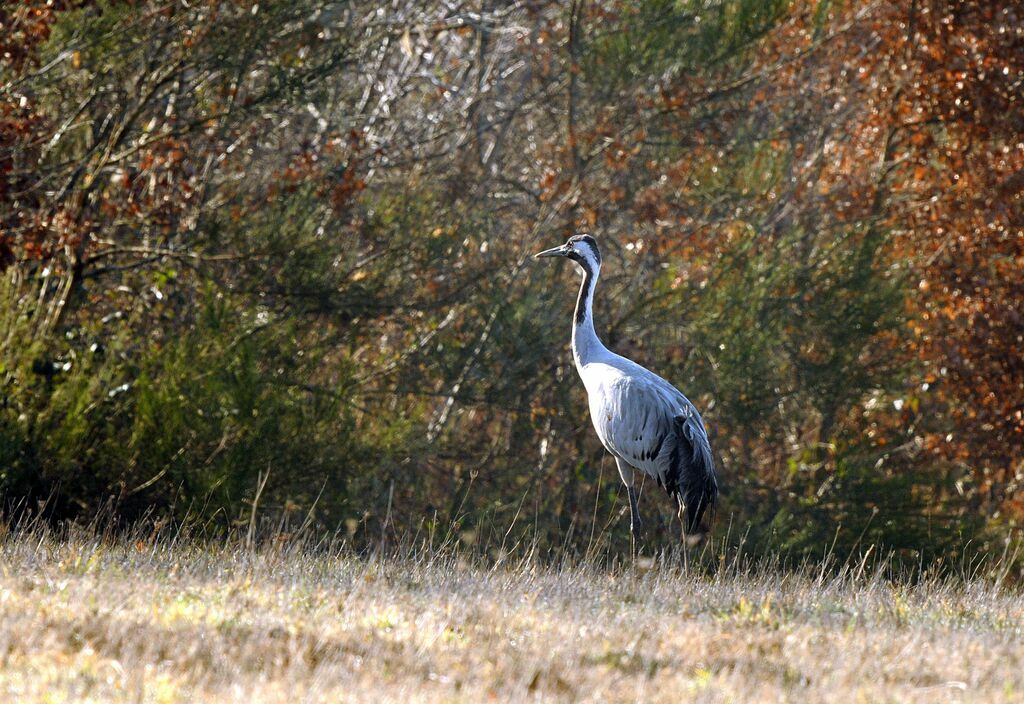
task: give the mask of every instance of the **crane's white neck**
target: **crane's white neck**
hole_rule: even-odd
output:
[[[594,291],[600,271],[600,265],[594,265],[589,261],[580,263],[584,271],[584,276],[579,293],[575,310],[572,337],[572,349],[575,362],[579,366],[585,365],[601,352],[605,350],[604,346],[596,335],[593,319],[593,303]]]

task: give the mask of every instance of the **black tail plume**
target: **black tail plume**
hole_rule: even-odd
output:
[[[677,434],[680,439],[677,450],[681,455],[678,497],[685,508],[682,518],[686,535],[703,534],[702,521],[705,514],[714,512],[718,498],[718,489],[711,449],[699,418],[681,416],[676,418]]]

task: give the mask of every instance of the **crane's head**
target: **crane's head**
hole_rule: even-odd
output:
[[[570,237],[564,245],[543,251],[534,255],[535,258],[554,257],[565,257],[574,261],[587,271],[593,274],[599,270],[601,265],[601,255],[596,241],[592,236],[585,234]]]

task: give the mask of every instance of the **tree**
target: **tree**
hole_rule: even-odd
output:
[[[869,542],[939,555],[979,529],[1019,517],[1021,456],[1020,279],[1020,17],[1011,3],[599,0],[572,2],[358,2],[167,3],[98,1],[25,4],[0,16],[5,28],[0,75],[0,376],[0,484],[8,497],[48,498],[58,518],[84,515],[111,501],[121,515],[204,513],[226,523],[247,517],[258,486],[262,509],[284,516],[311,514],[326,527],[344,526],[360,544],[418,530],[507,545],[529,533],[541,544],[589,551],[627,538],[599,530],[621,505],[565,353],[572,296],[569,274],[530,266],[528,255],[579,230],[595,232],[607,257],[598,311],[605,342],[679,383],[705,412],[728,493],[725,509],[764,547],[810,554],[842,524],[841,550]]]

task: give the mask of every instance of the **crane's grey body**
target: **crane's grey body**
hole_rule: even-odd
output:
[[[608,350],[601,342],[594,330],[592,308],[594,288],[600,271],[601,257],[594,238],[585,235],[571,238],[564,246],[538,253],[537,257],[562,256],[572,259],[583,269],[584,276],[576,306],[572,336],[572,349],[576,367],[587,391],[589,408],[596,432],[604,447],[614,456],[629,497],[632,534],[636,539],[641,525],[635,487],[635,469],[650,476],[677,501],[685,534],[696,537],[701,531],[701,519],[706,510],[713,508],[717,498],[717,484],[710,445],[700,415],[690,401],[666,380],[632,361]]]

